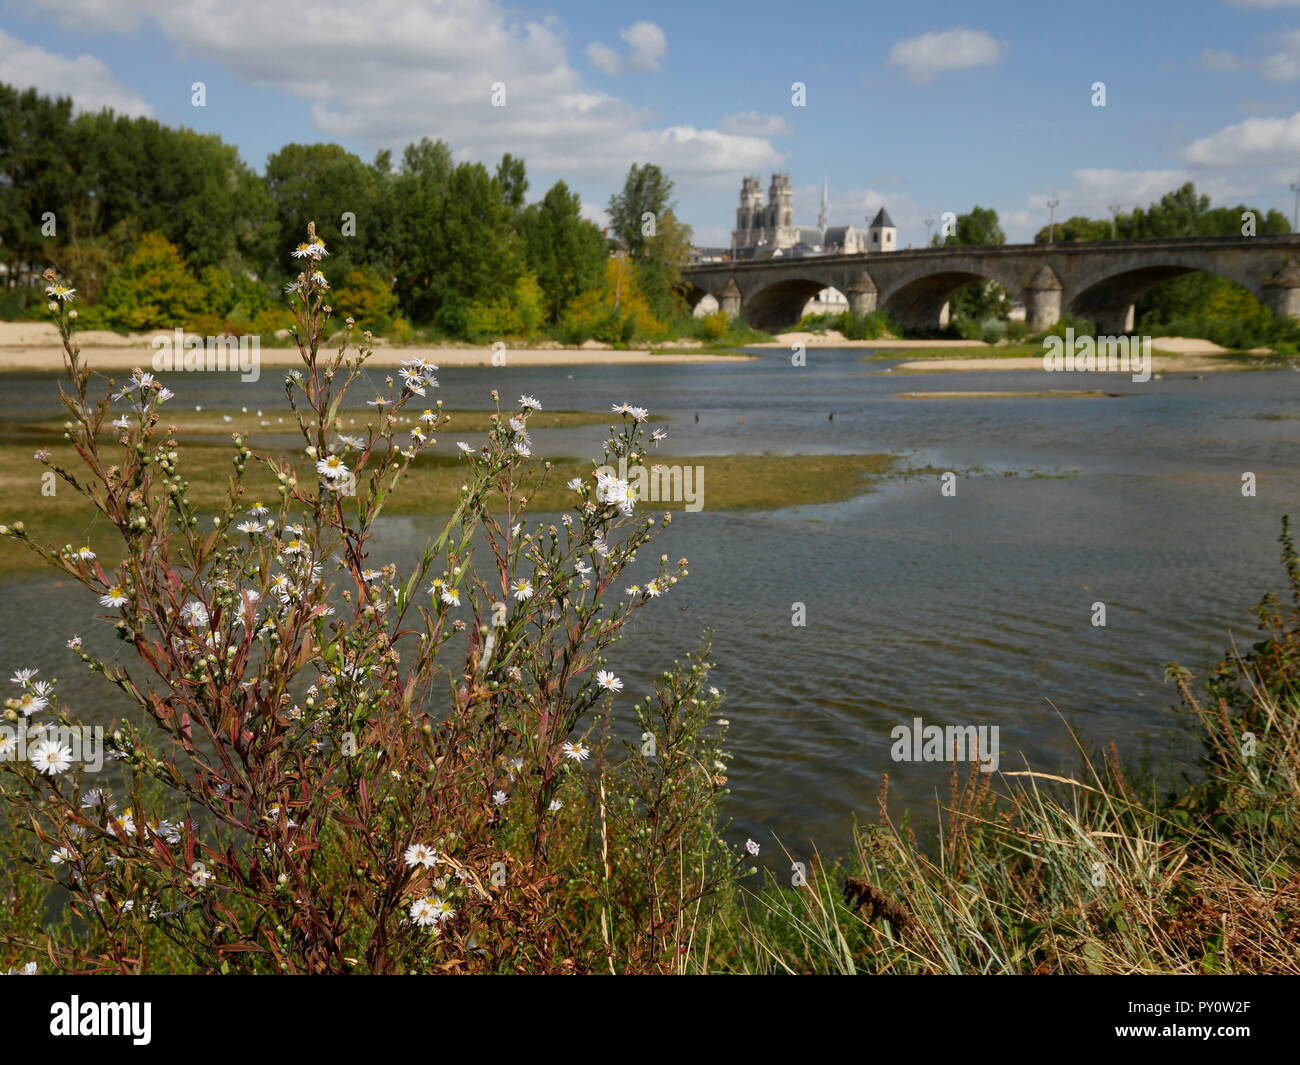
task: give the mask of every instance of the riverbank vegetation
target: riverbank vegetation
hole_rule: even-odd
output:
[[[455,162],[451,145],[424,139],[396,157],[384,150],[368,163],[335,144],[288,145],[272,154],[260,174],[219,138],[111,112],[74,113],[72,101],[0,84],[0,108],[8,117],[0,136],[0,240],[7,271],[0,292],[0,318],[40,317],[45,307],[37,275],[47,264],[76,277],[86,307],[82,328],[133,332],[179,325],[196,335],[257,335],[274,344],[293,323],[278,297],[293,275],[286,267],[305,220],[314,218],[331,260],[329,301],[337,316],[394,344],[547,340],[574,346],[593,340],[621,347],[683,337],[719,344],[745,343],[753,334],[722,319],[694,319],[684,298],[681,271],[690,250],[690,229],[676,217],[672,182],[657,165],[634,165],[606,208],[610,224],[604,231],[586,217],[591,212],[561,180],[529,204],[526,162],[506,153],[495,167]]]

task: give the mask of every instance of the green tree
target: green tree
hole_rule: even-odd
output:
[[[1034,243],[1047,243],[1054,238],[1057,243],[1068,243],[1107,240],[1111,239],[1111,225],[1109,221],[1090,219],[1083,216],[1074,216],[1067,220],[1054,225],[1044,225],[1034,236]]]
[[[519,230],[523,240],[528,268],[533,272],[542,291],[548,320],[555,321],[573,299],[601,282],[608,253],[605,238],[597,226],[582,217],[580,198],[561,181],[551,187],[540,202],[528,206],[519,215]]]
[[[523,160],[506,153],[502,158],[496,170],[495,179],[502,192],[503,201],[512,214],[519,212],[524,206],[529,183],[526,174],[526,168]]]
[[[971,246],[1000,245],[1005,243],[1005,237],[996,210],[975,205],[969,212],[957,216],[955,231],[944,238],[943,244],[949,246]]]
[[[282,272],[308,223],[313,221],[330,254],[326,272],[340,276],[349,271],[366,267],[379,253],[381,242],[377,229],[381,179],[375,170],[355,155],[335,144],[287,145],[268,159],[265,180],[278,225],[273,264],[267,263],[268,277]]]
[[[954,292],[949,301],[950,319],[968,322],[980,322],[990,318],[1007,319],[1011,309],[1011,302],[1005,290],[994,281],[978,280],[964,286]],[[996,210],[975,205],[970,212],[958,215],[954,233],[948,234],[943,242],[947,246],[969,246],[1000,245],[1006,242]]]
[[[641,258],[650,235],[648,230],[661,228],[663,216],[671,210],[673,183],[656,164],[633,164],[630,168],[622,191],[611,196],[608,208],[611,232],[635,262]]]
[[[691,229],[676,218],[672,197],[673,183],[658,166],[651,164],[632,164],[622,191],[612,196],[608,208],[612,230],[617,241],[627,252],[639,272],[641,288],[656,318],[667,319],[684,312],[681,273],[690,251]]]

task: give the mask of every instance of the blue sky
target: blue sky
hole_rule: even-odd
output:
[[[460,157],[493,162],[507,149],[527,158],[534,198],[559,177],[577,189],[595,218],[632,161],[656,161],[676,180],[680,214],[704,244],[727,243],[742,175],[791,172],[799,223],[815,222],[823,171],[830,182],[832,222],[859,224],[883,202],[899,224],[901,245],[925,240],[924,219],[980,203],[998,209],[1010,239],[1028,239],[1047,219],[1046,201],[1059,198],[1058,218],[1081,213],[1103,218],[1110,203],[1143,204],[1187,179],[1220,201],[1290,210],[1300,162],[1300,0],[1092,0],[1088,3],[918,0],[907,2],[593,3],[581,0],[518,6],[472,0],[316,0],[306,5],[259,0],[182,3],[172,0],[8,0],[0,10],[0,80],[69,95],[86,110],[106,105],[223,136],[257,168],[285,142],[337,141],[366,158],[424,135],[447,139]],[[206,83],[207,106],[190,105],[194,81]],[[1106,107],[1094,107],[1092,84],[1105,82]],[[491,86],[505,84],[505,107],[492,107]],[[792,105],[792,83],[806,85],[806,105]]]

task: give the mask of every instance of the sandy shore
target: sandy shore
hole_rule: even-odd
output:
[[[745,356],[703,354],[685,347],[653,355],[649,350],[616,350],[590,342],[580,348],[504,348],[505,366],[600,365],[715,362],[749,358]],[[0,322],[0,371],[57,371],[63,366],[63,354],[56,327],[48,323]],[[151,343],[155,333],[124,336],[109,332],[88,330],[77,334],[82,357],[90,368],[105,371],[128,371],[135,367],[150,369],[155,350]],[[441,367],[494,365],[492,347],[378,346],[367,367],[396,367],[409,358],[420,357]],[[302,366],[297,348],[262,346],[259,352],[261,368],[271,370]]]
[[[787,348],[798,342],[806,347],[827,347],[861,349],[883,349],[894,350],[952,348],[986,348],[990,346],[979,340],[954,339],[950,340],[913,340],[897,339],[847,340],[838,331],[830,330],[825,333],[795,332],[776,334],[776,341],[746,345],[753,348]]]
[[[1178,337],[1153,337],[1151,368],[1153,373],[1203,373],[1248,370],[1251,364],[1242,360],[1221,358],[1228,350],[1208,340]],[[892,373],[916,373],[976,371],[1034,371],[1043,369],[1042,357],[990,357],[926,359],[904,362],[892,367]],[[1273,353],[1267,349],[1252,349],[1248,354],[1266,357]],[[931,348],[941,345],[931,344]]]
[[[923,374],[944,372],[1043,371],[1043,363],[1040,357],[1013,357],[1015,358],[926,359],[901,363],[891,368],[893,374]],[[1154,353],[1151,360],[1152,374],[1175,373],[1204,373],[1249,370],[1249,363],[1212,356],[1164,355]]]

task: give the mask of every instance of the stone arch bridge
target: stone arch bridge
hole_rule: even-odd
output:
[[[871,254],[777,258],[755,262],[705,263],[683,270],[692,308],[708,293],[730,317],[741,316],[755,328],[778,329],[794,325],[804,305],[823,288],[834,287],[846,295],[855,314],[883,310],[905,327],[922,330],[940,327],[950,297],[965,284],[982,279],[994,280],[1025,305],[1029,328],[1040,331],[1056,323],[1065,310],[1095,321],[1102,335],[1124,334],[1132,329],[1134,302],[1145,290],[1170,278],[1202,270],[1244,286],[1275,313],[1300,318],[1300,235],[1164,239],[1021,245],[939,247]]]

